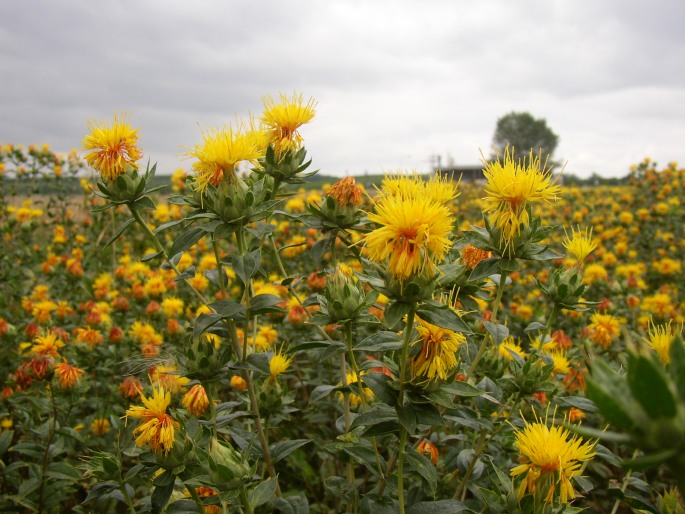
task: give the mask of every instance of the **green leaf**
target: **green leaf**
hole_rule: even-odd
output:
[[[407,451],[405,456],[408,467],[414,471],[423,478],[429,487],[432,495],[435,496],[437,485],[437,471],[428,457],[417,452],[413,449]]]
[[[291,453],[297,449],[311,442],[311,439],[293,439],[291,440],[281,441],[274,444],[270,446],[270,451],[273,461],[276,462],[284,458]]]
[[[407,404],[402,406],[397,404],[396,407],[397,417],[401,425],[405,428],[409,435],[413,435],[416,430],[418,423],[416,413],[414,409],[412,404]]]
[[[241,280],[243,284],[247,284],[250,278],[254,277],[259,269],[261,261],[261,253],[260,249],[257,249],[243,256],[239,255],[234,255],[229,258],[229,261],[233,268],[237,277]]]
[[[163,224],[157,227],[153,232],[156,235],[163,231],[175,226],[181,224],[185,222],[185,219],[180,219],[178,220],[173,220]]]
[[[625,434],[607,431],[585,426],[570,424],[564,424],[563,426],[569,430],[580,435],[588,438],[601,440],[618,444],[627,444],[631,442],[631,438],[629,435]]]
[[[685,402],[685,346],[682,338],[678,334],[673,340],[671,345],[670,352],[671,361],[669,367],[669,373],[676,387],[681,402]]]
[[[470,334],[471,330],[456,312],[447,305],[428,303],[423,303],[417,311],[417,315],[423,320],[436,326],[457,332]]]
[[[222,319],[245,320],[246,309],[243,304],[229,300],[222,300],[210,304],[209,307],[218,313]]]
[[[526,332],[530,332],[532,331],[545,329],[545,325],[539,322],[532,322],[523,330]]]
[[[377,332],[366,338],[354,347],[354,350],[358,351],[377,352],[391,351],[401,349],[403,344],[402,340],[397,333],[389,331],[380,331],[382,332]]]
[[[284,514],[309,514],[309,504],[303,492],[300,492],[300,494],[296,496],[278,497],[274,500],[274,507],[276,508]]]
[[[10,445],[13,439],[14,433],[13,429],[8,431],[0,432],[0,457],[6,452]]]
[[[625,469],[636,470],[640,471],[655,467],[667,461],[679,453],[678,449],[669,449],[632,459],[623,460],[621,464]]]
[[[470,510],[462,502],[455,500],[439,500],[441,501],[427,502],[419,502],[407,508],[406,514],[455,514]]]
[[[504,339],[509,335],[509,329],[504,325],[495,323],[488,321],[484,321],[483,324],[485,328],[490,334],[493,338],[495,344],[499,346]]]
[[[74,482],[82,479],[82,473],[67,462],[50,462],[48,465],[45,475],[58,480],[65,480]]]
[[[130,209],[138,211],[151,210],[156,210],[156,205],[149,197],[145,196],[138,199],[134,202],[129,205]],[[141,194],[142,190],[137,192],[137,194]],[[140,185],[143,185],[142,181]]]
[[[330,385],[320,385],[315,387],[310,394],[309,402],[311,403],[323,398],[327,396],[336,389],[336,386]]]
[[[169,257],[172,258],[182,252],[187,250],[197,243],[201,239],[207,234],[202,228],[196,227],[192,227],[182,234],[179,238],[175,240],[169,252]]]
[[[375,372],[371,372],[362,376],[361,379],[364,385],[372,390],[373,392],[380,400],[388,405],[393,406],[396,404],[398,396],[398,392],[391,388],[389,385],[391,378],[382,373]]]
[[[488,258],[483,260],[479,262],[476,266],[471,272],[468,279],[469,282],[473,282],[481,280],[499,272],[499,262],[500,258]]]
[[[168,505],[165,511],[166,514],[193,514],[202,512],[195,502],[191,500],[181,499],[173,502]]]
[[[341,449],[346,453],[352,457],[358,462],[362,464],[371,472],[375,475],[378,476],[376,457],[374,450],[368,447],[359,445],[346,445]]]
[[[397,421],[398,417],[394,409],[389,408],[384,405],[377,405],[372,407],[367,411],[361,413],[354,419],[350,427],[350,430],[361,426],[368,427],[389,421]]]
[[[276,305],[282,303],[283,299],[275,295],[269,294],[259,294],[252,298],[250,302],[249,309],[250,315],[264,314],[269,313],[283,313],[287,311],[283,308]]]
[[[122,226],[121,225],[114,234],[106,243],[103,247],[103,250],[109,246],[118,239],[131,224],[135,222],[135,218],[130,218],[124,222]]]
[[[209,328],[220,321],[222,319],[221,315],[213,313],[201,313],[195,321],[193,332],[193,338],[196,339],[198,338]]]
[[[396,327],[409,312],[411,308],[409,304],[398,301],[394,301],[386,306],[385,311],[385,319],[386,325],[390,328]]]
[[[248,492],[248,500],[252,509],[266,503],[274,497],[278,484],[277,476],[264,481]]]
[[[655,355],[638,355],[631,352],[629,356],[628,373],[628,384],[633,395],[651,418],[673,418],[676,413],[676,400],[674,392],[669,383],[666,373]]]
[[[578,396],[567,396],[565,397],[559,397],[555,399],[556,403],[561,406],[566,406],[575,407],[583,411],[588,412],[597,412],[597,407],[592,401],[587,398]]]
[[[592,362],[591,373],[587,380],[587,395],[596,405],[599,410],[610,423],[620,429],[627,430],[638,424],[638,418],[646,422],[646,418],[639,405],[628,396],[626,380],[610,367],[611,366],[600,358]]]
[[[170,498],[174,488],[174,479],[171,482],[165,485],[161,486],[156,486],[151,496],[151,505],[153,514],[160,514],[164,509]]]
[[[514,259],[509,259],[503,258],[499,260],[499,267],[502,272],[506,272],[508,273],[516,271],[519,267],[518,262]]]

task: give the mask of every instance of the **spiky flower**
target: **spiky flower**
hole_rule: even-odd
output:
[[[588,327],[590,334],[590,338],[605,349],[609,348],[612,342],[620,333],[620,329],[619,320],[610,314],[602,314],[597,312],[592,315],[590,324]]]
[[[510,473],[514,477],[526,474],[518,489],[518,500],[522,499],[527,493],[537,496],[544,495],[544,501],[549,504],[553,503],[558,486],[560,504],[567,504],[576,497],[571,479],[580,475],[583,463],[590,460],[595,454],[594,443],[584,442],[579,436],[571,436],[568,430],[560,426],[547,427],[547,422],[536,418],[534,424],[526,421],[524,429],[516,431],[516,445],[523,463],[513,468]]]
[[[301,93],[295,93],[290,97],[284,93],[280,93],[278,102],[268,95],[263,97],[264,111],[261,118],[262,123],[268,135],[268,141],[273,147],[276,154],[280,156],[288,151],[297,150],[301,145],[303,139],[298,132],[298,128],[312,120],[316,113],[316,101],[311,98],[306,101]]]
[[[271,378],[274,379],[285,372],[289,367],[294,357],[287,357],[280,351],[273,354],[269,362],[269,367]]]
[[[53,357],[57,356],[60,349],[64,347],[64,343],[57,335],[52,332],[36,336],[33,345],[30,350],[33,354]]]
[[[398,184],[407,194],[383,195],[375,202],[376,212],[368,215],[369,220],[380,226],[366,235],[364,239],[370,260],[380,263],[386,263],[391,274],[401,281],[415,275],[432,275],[436,270],[436,266],[442,261],[452,245],[449,238],[453,225],[453,217],[448,208],[426,195],[410,192],[411,179],[398,180]]]
[[[537,202],[550,202],[555,201],[560,190],[559,186],[553,183],[550,169],[541,163],[541,155],[536,156],[531,152],[527,159],[515,160],[514,151],[507,148],[503,159],[484,163],[485,167],[484,174],[487,181],[484,202],[485,211],[490,214],[490,223],[501,230],[506,240],[510,241],[519,234],[521,226],[528,226],[530,222],[527,204]]]
[[[143,157],[142,151],[137,145],[138,129],[134,129],[129,125],[125,114],[120,115],[115,113],[111,126],[104,121],[98,122],[91,120],[86,123],[90,133],[83,140],[83,149],[88,151],[84,157],[90,166],[97,170],[105,181],[111,182],[129,170],[137,170],[139,166],[137,162]]]
[[[66,362],[55,365],[55,374],[60,384],[60,386],[66,389],[71,388],[79,379],[84,372],[83,370],[71,365]]]
[[[187,155],[198,160],[191,166],[196,175],[194,181],[195,187],[201,192],[205,190],[209,184],[216,187],[225,179],[229,183],[236,179],[236,169],[239,163],[245,161],[255,164],[259,158],[263,157],[265,149],[265,136],[263,132],[246,125],[241,122],[237,122],[235,127],[229,124],[220,129],[211,128],[202,134],[204,140],[202,145],[196,145]]]
[[[444,177],[436,173],[428,181],[424,180],[422,176],[415,172],[411,174],[389,174],[382,179],[381,189],[378,193],[378,199],[389,196],[398,196],[404,198],[410,198],[418,196],[425,196],[442,205],[447,205],[454,199],[459,196],[458,187],[458,183],[446,177]]]
[[[420,346],[420,351],[411,358],[411,370],[414,377],[432,380],[438,378],[446,381],[448,376],[457,366],[457,352],[460,346],[466,342],[465,336],[451,330],[439,327],[418,318],[417,331],[420,337],[416,344]]]
[[[665,365],[670,363],[670,349],[675,337],[674,331],[672,329],[670,320],[669,323],[664,325],[656,325],[652,323],[649,329],[648,336],[645,340],[656,352],[661,362]],[[682,331],[682,326],[679,330]]]
[[[152,396],[147,397],[142,394],[140,396],[143,406],[132,406],[126,412],[126,417],[140,418],[143,422],[133,432],[136,436],[136,444],[141,447],[148,445],[152,451],[157,452],[163,451],[167,454],[174,446],[174,429],[180,426],[166,411],[171,401],[171,393],[166,391],[162,385],[152,385]]]
[[[589,254],[597,248],[598,242],[592,238],[592,229],[587,229],[583,233],[579,228],[578,230],[572,229],[571,235],[567,235],[567,237],[563,244],[569,254],[574,257],[577,263],[582,266],[582,265]]]

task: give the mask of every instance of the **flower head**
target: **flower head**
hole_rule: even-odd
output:
[[[591,323],[588,327],[590,334],[590,338],[596,343],[600,345],[605,349],[608,349],[612,342],[620,333],[619,320],[610,314],[603,314],[595,312],[591,318]]]
[[[531,152],[528,159],[515,160],[514,153],[507,148],[503,159],[485,163],[484,175],[487,180],[486,193],[484,200],[485,210],[490,213],[490,222],[502,230],[506,239],[511,240],[519,233],[521,225],[526,226],[531,222],[526,207],[528,203],[537,202],[551,202],[555,200],[560,190],[559,186],[553,183],[550,170],[541,165],[541,156],[536,156]]]
[[[196,384],[185,394],[181,401],[182,405],[195,416],[201,416],[209,406],[209,401],[204,387],[200,384]]]
[[[163,450],[167,454],[174,445],[174,429],[181,425],[165,412],[171,402],[171,393],[166,391],[162,385],[152,386],[153,393],[151,397],[139,396],[144,406],[132,406],[126,412],[126,417],[140,418],[143,422],[133,431],[136,436],[136,444],[141,447],[148,445],[152,451],[157,452]]]
[[[333,185],[327,193],[327,195],[333,198],[338,206],[343,207],[349,206],[356,207],[362,203],[362,191],[361,187],[357,185],[354,177],[345,177]]]
[[[84,372],[83,370],[71,365],[65,362],[56,365],[54,370],[61,387],[67,389],[72,387],[79,379]]]
[[[269,368],[272,380],[274,379],[286,371],[289,367],[294,357],[286,357],[281,351],[274,353],[269,362]]]
[[[31,348],[31,352],[37,355],[41,355],[54,357],[58,355],[59,350],[64,346],[64,342],[56,335],[52,331],[43,335],[39,335],[35,338],[33,346]]]
[[[238,122],[235,128],[230,124],[220,129],[213,128],[203,133],[203,145],[196,145],[187,155],[198,160],[192,164],[192,168],[196,175],[194,181],[198,190],[203,191],[210,185],[217,187],[224,179],[231,183],[236,177],[236,166],[244,160],[254,164],[264,155],[264,133],[251,127],[247,128],[244,124]]]
[[[111,182],[130,169],[137,170],[139,166],[136,161],[142,158],[142,151],[137,145],[138,129],[132,129],[128,123],[125,115],[119,115],[115,114],[111,126],[104,122],[87,121],[90,132],[83,140],[83,148],[89,152],[84,156],[89,165],[98,171],[104,180]]]
[[[563,244],[569,254],[573,256],[578,264],[582,265],[589,254],[596,249],[598,244],[597,241],[592,238],[592,229],[587,229],[583,232],[572,229],[571,235],[567,237]]]
[[[519,501],[528,492],[534,495],[545,494],[544,502],[552,504],[554,500],[557,484],[559,488],[559,500],[563,505],[576,498],[571,479],[581,474],[582,463],[589,460],[595,455],[594,448],[594,443],[585,442],[577,436],[571,436],[569,431],[559,426],[548,427],[546,421],[536,419],[535,423],[526,423],[524,429],[516,432],[516,445],[520,453],[523,463],[511,469],[511,475],[515,477],[526,474],[518,490],[518,497]]]
[[[380,226],[364,237],[369,258],[373,261],[383,263],[387,260],[390,273],[401,281],[407,279],[413,275],[432,275],[436,270],[436,265],[442,261],[452,245],[449,238],[453,225],[453,216],[447,207],[426,195],[418,194],[397,194],[395,195],[383,195],[375,204],[376,212],[368,214],[368,219]]]
[[[648,333],[648,338],[645,339],[656,352],[661,362],[665,365],[670,363],[670,348],[675,338],[674,335],[670,320],[669,323],[664,325],[655,325],[652,323]]]
[[[288,151],[297,150],[301,145],[303,139],[299,134],[297,129],[312,120],[316,113],[316,101],[311,98],[305,102],[302,94],[293,93],[292,98],[283,93],[279,94],[280,104],[269,95],[263,97],[264,110],[261,120],[268,134],[268,140],[273,146],[276,154],[280,156]]]
[[[420,338],[416,343],[421,346],[419,352],[412,357],[411,364],[412,373],[414,377],[423,377],[429,380],[437,378],[447,380],[448,375],[456,368],[458,363],[456,355],[458,349],[466,340],[462,334],[429,323],[419,318],[416,328]]]

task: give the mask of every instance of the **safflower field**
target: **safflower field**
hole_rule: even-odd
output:
[[[460,183],[435,175],[391,172],[375,187],[347,177],[317,189],[307,186],[316,169],[316,155],[308,156],[300,130],[314,118],[316,103],[295,94],[265,97],[261,118],[204,130],[186,155],[189,165],[159,182],[128,116],[85,123],[80,149],[62,157],[46,147],[1,146],[0,155],[0,468],[0,512],[408,513],[682,512],[685,487],[685,283],[683,279],[685,169],[644,160],[633,167],[627,186],[569,188],[546,166],[545,156],[510,152],[484,164],[484,183]],[[67,191],[78,180],[81,193]]]

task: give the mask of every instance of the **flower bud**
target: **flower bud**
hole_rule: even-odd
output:
[[[328,278],[323,297],[319,297],[323,311],[324,305],[331,320],[337,321],[335,322],[357,319],[361,314],[363,309],[370,305],[367,300],[367,296],[362,284],[355,278],[351,277],[338,267],[333,275]]]
[[[210,477],[214,483],[222,489],[228,490],[239,488],[252,474],[250,467],[247,462],[243,461],[241,454],[232,448],[221,443],[216,438],[212,438],[210,444],[209,451],[210,463]]]

